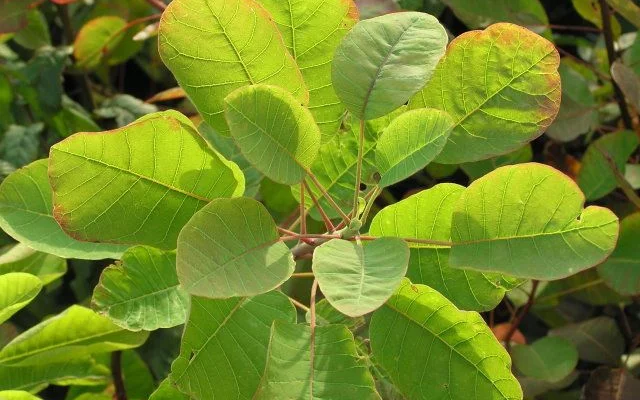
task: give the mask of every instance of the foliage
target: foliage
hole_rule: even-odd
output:
[[[459,0],[135,0],[114,1],[16,0],[0,2],[0,317],[0,399],[201,399],[328,400],[393,399],[632,399],[637,392],[640,276],[640,145],[640,6],[624,0],[574,0],[570,2]]]

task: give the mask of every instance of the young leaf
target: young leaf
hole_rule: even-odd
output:
[[[107,352],[137,347],[144,343],[148,336],[147,332],[129,332],[120,328],[107,319],[84,307],[73,305],[60,314],[44,321],[24,332],[14,339],[0,351],[0,365],[37,365],[72,359],[82,355]]]
[[[385,187],[401,181],[407,178],[423,168],[435,158],[445,145],[454,123],[450,116],[445,112],[433,109],[418,109],[406,112],[393,120],[380,136],[376,145],[376,165],[381,176],[379,187]]]
[[[522,399],[522,392],[517,381],[511,372],[511,359],[477,312],[460,311],[438,292],[424,285],[414,285],[406,279],[402,285],[383,307],[374,313],[370,325],[371,347],[375,361],[383,367],[395,385],[406,398],[417,399],[447,398],[452,400],[481,399]]]
[[[36,251],[21,243],[3,248],[0,252],[0,275],[12,272],[22,272],[37,276],[42,282],[44,286],[56,280],[65,274],[67,270],[67,261],[63,258],[50,254]]]
[[[398,238],[384,237],[362,245],[348,240],[334,239],[317,247],[313,254],[313,271],[320,287],[327,300],[339,311],[351,317],[357,317],[368,313],[378,308],[392,295],[405,275],[409,259],[409,249],[404,241]]]
[[[229,93],[242,86],[262,83],[282,87],[294,95],[298,102],[307,103],[308,93],[301,74],[294,60],[287,51],[280,34],[270,15],[254,0],[177,0],[172,2],[163,13],[158,33],[160,55],[207,123],[223,135],[229,131],[223,116],[223,100]]]
[[[471,31],[457,37],[450,45],[427,86],[410,101],[410,108],[430,107],[447,111],[454,118],[455,126],[444,149],[436,159],[437,162],[451,164],[481,160],[515,150],[542,134],[556,116],[560,103],[560,78],[558,73],[559,55],[552,43],[524,28],[508,23],[497,23],[482,31]]]
[[[251,296],[267,292],[279,286],[291,276],[295,267],[295,261],[286,244],[280,241],[276,225],[264,206],[256,200],[245,198],[235,199],[216,199],[200,210],[185,226],[178,237],[177,262],[178,276],[181,284],[190,294],[211,298],[226,298],[240,296]]]
[[[240,196],[244,191],[244,179],[237,165],[225,159],[209,147],[186,117],[174,111],[148,115],[125,127],[102,133],[78,133],[51,147],[49,173],[53,190],[54,216],[66,233],[83,240],[118,243],[145,244],[164,249],[175,249],[178,232],[197,210],[215,198]]]
[[[108,368],[96,364],[93,360],[86,357],[82,357],[62,362],[39,363],[35,365],[17,366],[10,366],[0,365],[0,390],[18,390],[37,391],[47,386],[49,383],[59,385],[97,385],[108,382],[110,378],[110,372]]]
[[[187,294],[179,285],[176,270],[176,259],[175,252],[166,252],[146,246],[137,246],[129,249],[122,255],[122,261],[108,267],[102,272],[99,283],[94,290],[92,301],[92,309],[105,316],[117,325],[131,331],[145,330],[152,331],[161,328],[168,328],[185,323],[189,298]]]
[[[335,325],[319,326],[315,328],[315,336],[312,340],[311,330],[308,325],[297,324],[280,321],[274,321],[271,331],[267,361],[262,382],[253,399],[260,400],[284,399],[345,400],[382,400],[375,388],[375,384],[366,364],[358,355],[352,333],[343,325]]]
[[[320,132],[310,112],[298,103],[295,98],[284,90],[274,86],[254,85],[238,89],[225,98],[225,113],[231,134],[247,160],[270,179],[283,184],[295,184],[303,180],[315,158],[320,144]]]
[[[113,58],[114,64],[118,62],[124,61],[132,56],[142,48],[142,43],[138,42],[132,40],[132,34],[127,34],[128,29],[127,22],[121,17],[109,15],[111,16],[102,16],[91,20],[82,26],[73,44],[74,54],[78,67],[83,69],[90,70],[96,69],[103,62]]]
[[[297,2],[274,0],[258,0],[271,14],[283,37],[285,45],[296,61],[309,90],[309,109],[314,117],[323,135],[330,139],[338,130],[345,112],[345,107],[340,102],[333,88],[331,80],[331,63],[335,50],[344,36],[358,20],[358,11],[353,0],[309,0]]]
[[[608,257],[615,247],[618,234],[618,218],[608,209],[595,206],[584,207],[584,196],[572,180],[555,169],[542,164],[528,163],[502,167],[473,182],[458,200],[453,215],[451,236],[453,244],[449,261],[452,267],[505,273],[517,277],[545,280],[553,280],[569,276],[598,264]]]
[[[637,134],[632,131],[621,131],[612,134],[608,134],[596,140],[590,144],[582,160],[582,166],[578,174],[577,181],[587,200],[596,200],[603,197],[617,188],[617,181],[614,173],[605,156],[611,157],[620,171],[624,174],[627,160],[638,146],[639,142]]]
[[[332,66],[332,78],[334,87],[339,98],[356,118],[368,120],[380,117],[389,113],[407,102],[414,94],[420,90],[431,77],[438,62],[444,53],[448,38],[445,29],[432,15],[416,12],[402,12],[389,14],[359,22],[344,38],[336,50]]]
[[[625,341],[615,320],[609,317],[601,316],[575,324],[568,325],[549,331],[549,336],[555,336],[563,338],[569,341],[576,347],[580,359],[590,362],[615,366],[619,365],[621,357],[625,351]]]
[[[11,317],[11,316],[24,307],[36,297],[42,288],[42,282],[36,276],[25,273],[9,273],[0,276],[0,325]]]
[[[512,287],[511,282],[501,275],[454,269],[449,266],[450,245],[429,246],[410,242],[410,258],[407,275],[414,283],[424,284],[436,289],[459,308],[464,310],[485,311],[492,309],[502,300],[506,291]],[[464,191],[464,187],[454,184],[444,183],[418,193],[385,208],[375,215],[370,226],[370,234],[378,236],[408,237],[446,242],[450,241],[451,231],[451,220],[456,201]]]
[[[277,290],[251,298],[236,298],[221,300],[216,300],[192,297],[190,314],[182,341],[180,354],[173,364],[170,379],[181,391],[195,399],[251,399],[258,387],[266,364],[267,348],[269,343],[271,326],[274,320],[279,320],[294,323],[296,319],[296,311],[286,296]]]
[[[0,185],[0,227],[9,235],[35,250],[66,258],[93,259],[118,258],[128,246],[122,245],[82,242],[69,237],[61,228],[53,217],[52,192],[48,179],[47,171],[48,159],[36,161],[10,175]]]
[[[530,345],[517,345],[512,350],[512,355],[514,366],[524,375],[533,378],[551,382],[557,382],[568,376],[575,368],[578,362],[578,352],[572,343],[564,338],[553,336],[549,336],[538,340]]]
[[[640,294],[640,252],[638,246],[638,238],[640,238],[640,213],[635,213],[622,220],[620,227],[620,235],[617,246],[609,258],[603,264],[598,267],[598,273],[610,287],[620,294],[632,296]]]

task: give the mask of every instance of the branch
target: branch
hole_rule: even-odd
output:
[[[631,203],[633,203],[636,208],[640,209],[640,198],[637,194],[635,190],[627,180],[621,172],[613,159],[610,154],[596,143],[594,144],[596,148],[602,155],[609,166],[615,177],[617,183]]]
[[[315,361],[315,339],[316,317],[316,297],[318,285],[318,281],[314,279],[311,290],[310,299],[310,341],[310,381],[313,382],[314,381]],[[314,396],[313,391],[313,385],[310,385],[311,394],[311,398],[315,397]]]
[[[160,11],[164,11],[167,7],[167,5],[163,2],[160,0],[146,0],[147,2],[148,3],[155,8]]]
[[[603,26],[603,30],[609,63],[609,67],[611,67],[616,59],[616,54],[614,46],[614,42],[611,23],[611,12],[607,3],[606,0],[599,0],[601,10],[601,14]],[[628,109],[624,95],[616,82],[612,80],[615,96],[619,106],[624,124],[627,129],[632,129],[633,127],[632,121]]]
[[[510,324],[510,328],[505,337],[505,345],[508,352],[510,349],[510,343],[513,336],[524,318],[528,313],[533,305],[535,300],[535,296],[539,283],[540,282],[536,280],[532,280],[532,286],[530,294],[527,302],[519,315]]]
[[[115,387],[114,400],[127,400],[127,396],[122,375],[121,358],[122,360],[122,351],[116,351],[111,353],[111,370],[113,382]]]

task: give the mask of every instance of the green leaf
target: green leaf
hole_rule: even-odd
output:
[[[565,378],[574,370],[577,365],[578,359],[578,352],[573,344],[564,338],[552,336],[548,336],[538,340],[530,345],[518,345],[513,348],[511,353],[514,365],[520,372],[526,376],[550,382],[557,382]]]
[[[415,283],[425,284],[437,290],[458,307],[465,310],[486,311],[494,308],[502,299],[505,293],[511,286],[507,279],[497,274],[482,273],[451,268],[448,261],[450,250],[449,246],[429,246],[410,242],[410,258],[407,276]],[[432,240],[446,242],[450,241],[451,219],[456,202],[465,189],[457,184],[443,183],[418,193],[385,208],[375,215],[370,226],[370,234],[377,236],[390,236]]]
[[[185,394],[181,392],[171,384],[170,380],[167,378],[162,381],[157,389],[150,396],[149,400],[190,400],[190,397]]]
[[[34,162],[10,175],[0,185],[0,227],[8,234],[17,240],[35,250],[66,258],[94,259],[113,258],[118,258],[127,247],[122,245],[92,243],[78,241],[68,236],[60,227],[52,215],[52,193],[47,174],[48,159]]]
[[[291,276],[295,267],[293,257],[285,243],[281,241],[275,223],[264,206],[255,200],[247,198],[216,199],[201,210],[185,225],[178,239],[177,262],[178,277],[182,286],[191,294],[211,298],[225,298],[239,296],[251,296],[267,292],[279,286]]]
[[[522,399],[522,393],[518,383],[511,373],[511,361],[508,354],[498,341],[477,312],[460,311],[438,292],[424,285],[413,285],[406,279],[398,290],[385,305],[374,313],[370,325],[370,339],[374,360],[381,365],[404,396],[411,399],[447,398],[453,400],[463,400],[472,395],[476,399]]]
[[[110,64],[115,64],[124,61],[132,56],[142,48],[142,43],[132,41],[132,35],[126,32],[131,29],[123,18],[116,16],[103,16],[91,20],[84,24],[78,33],[73,45],[74,49],[74,55],[78,67],[83,69],[92,70],[98,67],[104,62],[111,61]]]
[[[374,381],[364,361],[358,355],[353,335],[344,325],[335,325],[319,326],[315,328],[315,335],[312,339],[311,328],[307,325],[278,321],[274,321],[271,331],[267,361],[262,382],[253,399],[259,400],[286,399],[303,399],[380,400],[381,398],[376,391]]]
[[[604,152],[613,159],[618,169],[624,174],[627,160],[639,145],[639,139],[635,132],[631,131],[621,131],[612,134],[608,134],[596,140],[590,144],[582,160],[582,166],[578,173],[577,182],[581,189],[584,193],[587,200],[596,200],[605,196],[617,188],[617,181],[615,175],[605,157]]]
[[[8,320],[11,316],[31,302],[38,294],[42,288],[42,282],[36,276],[25,273],[9,273],[0,276],[0,324]]]
[[[546,134],[553,139],[564,142],[570,141],[585,133],[588,133],[597,122],[597,105],[589,86],[590,82],[573,67],[573,63],[563,58],[560,65],[559,70],[562,88],[562,99],[559,112],[555,120],[547,129]]]
[[[105,99],[100,105],[100,107],[94,110],[94,113],[97,117],[105,119],[115,119],[116,125],[120,127],[131,124],[137,119],[148,114],[159,111],[155,105],[146,103],[143,101],[127,94],[118,94],[110,98]]]
[[[332,71],[333,84],[338,96],[352,114],[359,119],[367,120],[377,118],[387,114],[404,104],[429,81],[438,62],[444,53],[448,40],[447,34],[443,26],[431,15],[415,12],[390,13],[389,14],[359,22],[343,39],[337,49],[333,60]]]
[[[298,2],[275,0],[258,0],[271,14],[283,37],[285,45],[298,65],[309,90],[309,109],[314,117],[323,135],[329,138],[338,131],[345,112],[345,107],[340,102],[333,88],[331,78],[331,62],[336,49],[344,36],[358,20],[358,11],[353,0],[310,0]]]
[[[519,25],[525,26],[534,31],[539,33],[547,29],[549,21],[544,8],[539,0],[443,0],[443,3],[450,7],[456,16],[470,28],[475,29],[480,28],[484,28],[493,23],[500,22],[510,22]]]
[[[87,308],[77,305],[73,305],[58,315],[44,321],[24,332],[14,339],[0,351],[0,365],[39,365],[44,362],[49,363],[77,358],[78,356],[120,350],[137,347],[144,343],[149,333],[144,332],[131,332],[121,329],[106,318],[99,315]]]
[[[286,296],[277,290],[251,298],[236,298],[221,300],[215,300],[192,297],[190,314],[183,338],[179,357],[174,361],[170,377],[172,382],[183,392],[196,399],[251,399],[259,385],[265,366],[271,326],[275,319],[293,323],[296,319],[296,311]]]
[[[572,180],[549,166],[533,163],[502,167],[473,182],[458,200],[453,214],[452,233],[453,246],[449,260],[452,267],[505,273],[517,277],[545,280],[560,279],[597,265],[608,257],[615,247],[618,235],[618,218],[608,209],[596,206],[584,207],[584,196]]]
[[[361,316],[352,318],[345,315],[332,306],[327,299],[322,299],[316,303],[315,309],[316,315],[316,323],[318,326],[331,325],[344,325],[352,331],[357,330],[365,325],[365,318]],[[305,319],[307,323],[311,322],[310,310],[305,315]]]
[[[572,0],[572,3],[575,9],[581,17],[595,25],[601,29],[603,28],[602,15],[600,4],[599,0]],[[619,38],[621,31],[621,26],[615,15],[611,15],[611,27],[614,38]]]
[[[176,259],[175,252],[166,252],[146,246],[137,246],[129,249],[122,255],[122,261],[108,267],[102,272],[99,283],[94,290],[92,301],[92,308],[122,328],[132,331],[144,330],[151,331],[161,328],[167,328],[183,324],[186,319],[189,298],[186,292],[180,288],[176,272]]]
[[[81,240],[136,244],[145,244],[164,249],[175,249],[178,232],[196,211],[215,198],[240,196],[244,191],[244,179],[237,165],[227,160],[211,149],[186,117],[173,111],[148,115],[126,127],[102,133],[78,133],[51,147],[49,173],[54,195],[54,216],[65,232]]]
[[[0,390],[24,390],[34,392],[41,390],[49,384],[62,385],[95,385],[107,382],[110,378],[110,373],[109,369],[96,364],[93,360],[85,358],[77,358],[64,362],[55,362],[39,363],[34,365],[18,366],[10,366],[0,365]]]
[[[340,239],[333,239],[317,247],[313,254],[313,270],[321,290],[327,299],[337,310],[351,317],[356,317],[369,313],[378,308],[390,297],[399,285],[406,272],[409,259],[409,249],[405,242],[399,238],[386,237],[362,244]]]
[[[3,2],[3,12],[0,16],[0,34],[16,32],[24,27],[27,23],[27,17],[26,15],[36,1],[37,0],[13,0],[11,1]]]
[[[30,393],[26,391],[9,390],[7,391],[0,391],[0,399],[5,400],[41,400],[39,397],[35,396]]]
[[[444,147],[454,123],[450,116],[445,112],[433,109],[419,109],[406,112],[393,120],[380,136],[376,145],[376,165],[381,175],[379,186],[386,187],[405,179],[422,169],[434,159]]]
[[[294,60],[287,50],[280,34],[270,15],[256,2],[243,0],[176,0],[171,3],[162,15],[159,30],[159,49],[162,59],[208,124],[222,134],[226,134],[228,129],[223,116],[223,101],[227,95],[242,86],[262,83],[281,87],[294,95],[298,102],[307,103],[308,93],[301,74]]]
[[[231,134],[242,152],[245,158],[261,172],[274,181],[285,184],[299,183],[306,175],[317,154],[320,143],[320,132],[310,112],[298,103],[295,98],[283,89],[274,86],[260,85],[253,85],[238,89],[225,98],[225,113]]]
[[[201,123],[198,128],[199,132],[211,146],[229,160],[237,164],[241,170],[245,178],[245,188],[244,197],[252,197],[256,196],[260,188],[264,175],[244,158],[239,148],[231,137],[220,134],[207,123]]]
[[[625,341],[615,320],[609,317],[601,316],[575,324],[568,325],[549,331],[549,336],[555,336],[563,338],[569,341],[576,347],[580,359],[586,361],[601,364],[607,364],[615,367],[619,365],[621,357],[625,351]]]
[[[36,251],[21,243],[20,243],[0,249],[0,275],[12,272],[22,272],[37,276],[42,282],[44,286],[56,280],[65,274],[67,270],[67,261],[63,258],[54,255]]]
[[[640,7],[635,3],[631,1],[619,0],[606,0],[609,5],[617,12],[636,27],[636,28],[640,29]]]
[[[633,69],[627,66],[618,60],[611,65],[611,73],[612,77],[623,93],[629,103],[636,109],[640,109],[640,78]]]
[[[598,273],[610,287],[620,294],[632,296],[640,294],[640,253],[638,249],[638,239],[640,236],[640,213],[635,213],[623,219],[620,225],[620,235],[617,246],[611,255],[603,264],[598,267]]]
[[[468,175],[471,180],[475,180],[483,176],[499,167],[503,166],[529,162],[533,159],[533,153],[531,145],[529,143],[523,147],[510,153],[488,159],[467,163],[460,164],[461,169]]]
[[[427,86],[410,101],[409,108],[432,107],[448,112],[455,121],[455,126],[442,153],[436,158],[437,162],[451,164],[481,160],[513,151],[542,134],[555,118],[560,104],[560,78],[558,73],[559,55],[552,43],[522,27],[507,23],[497,23],[482,31],[471,31],[459,36],[452,41]]]
[[[16,167],[22,167],[36,160],[37,159],[40,145],[40,136],[44,128],[44,123],[37,123],[29,126],[25,126],[11,125],[4,134],[0,146],[0,159],[6,160]]]
[[[32,9],[26,14],[27,24],[26,26],[14,35],[13,40],[20,45],[28,49],[35,50],[41,47],[51,45],[51,39],[46,18],[38,9]]]

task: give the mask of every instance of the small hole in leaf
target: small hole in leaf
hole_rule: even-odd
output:
[[[367,185],[363,183],[361,183],[359,187],[360,192],[361,191],[365,191],[367,189]]]

